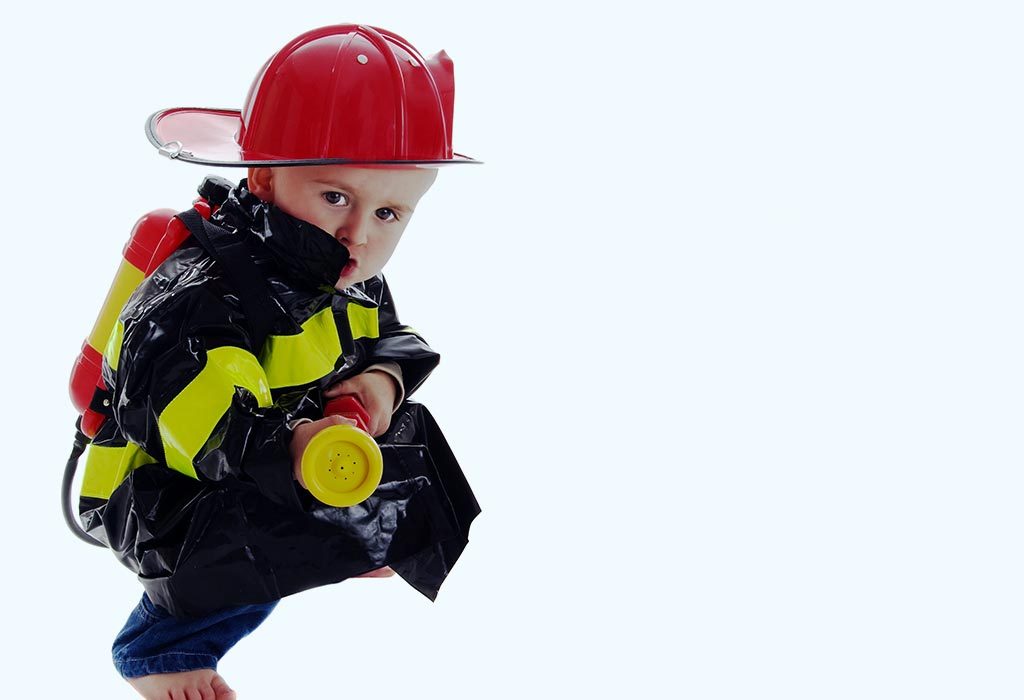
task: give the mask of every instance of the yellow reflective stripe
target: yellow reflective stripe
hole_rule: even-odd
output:
[[[116,487],[122,482],[129,472],[143,465],[153,463],[157,461],[136,444],[130,444],[120,447],[111,447],[92,445],[88,448],[86,463],[81,489],[81,496],[108,499]]]
[[[260,362],[264,368],[271,388],[276,388],[302,385],[319,379],[332,372],[342,350],[332,310],[329,306],[302,323],[302,332],[294,335],[268,337],[260,357]]]
[[[115,321],[120,314],[123,306],[130,297],[132,292],[140,285],[144,278],[143,272],[126,261],[122,259],[101,310],[87,339],[88,344],[99,351],[104,347]]]
[[[378,310],[376,307],[368,308],[352,302],[349,302],[347,306],[347,313],[353,340],[364,337],[373,338],[379,337],[379,327]]]
[[[205,367],[171,402],[159,416],[158,423],[168,466],[188,476],[197,477],[193,461],[230,405],[237,386],[244,388],[253,394],[261,407],[270,407],[273,402],[266,375],[255,356],[237,347],[220,347],[208,351]]]
[[[118,366],[124,330],[123,323],[118,319],[116,321],[105,348],[104,353],[104,357],[111,369],[117,370]]]

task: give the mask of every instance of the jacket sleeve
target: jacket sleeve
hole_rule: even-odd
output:
[[[153,458],[190,477],[216,481],[232,478],[255,483],[267,496],[284,503],[296,502],[289,449],[291,434],[289,423],[295,413],[273,399],[267,376],[257,358],[236,301],[207,266],[197,265],[183,282],[180,277],[171,285],[157,274],[142,285],[123,312],[106,351],[104,367],[108,387],[112,387],[112,404],[115,420],[126,439],[141,446]]]
[[[433,350],[415,329],[399,321],[392,296],[385,280],[381,275],[380,280],[378,311],[379,335],[368,349],[367,358],[370,364],[389,362],[394,362],[399,365],[406,398],[419,387],[440,361],[440,355]]]

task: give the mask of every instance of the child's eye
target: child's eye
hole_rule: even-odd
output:
[[[343,193],[335,191],[323,192],[321,195],[326,202],[332,205],[337,205],[343,203],[347,203],[347,198]]]
[[[397,220],[397,216],[393,210],[389,208],[382,208],[378,209],[376,213],[382,221],[388,221]],[[382,217],[382,211],[384,214]]]

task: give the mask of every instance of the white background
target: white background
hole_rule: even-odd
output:
[[[315,26],[357,20],[398,31],[427,55],[445,48],[456,65],[455,148],[487,164],[447,168],[422,203],[388,272],[403,320],[418,327],[445,358],[419,395],[442,423],[484,509],[467,550],[434,605],[397,579],[352,581],[286,599],[265,625],[225,657],[220,670],[244,700],[281,697],[452,698],[1017,698],[1024,694],[1021,591],[1022,243],[1024,16],[1011,2],[684,2],[671,12],[648,3],[325,3],[22,4],[2,22],[3,260],[3,445],[7,492],[2,508],[5,696],[133,698],[110,664],[108,646],[142,591],[110,554],[79,543],[64,529],[57,498],[75,416],[65,389],[71,364],[96,315],[134,219],[157,207],[185,208],[207,168],[164,160],[147,143],[141,127],[152,110],[174,106],[238,107],[261,62],[291,38]]]

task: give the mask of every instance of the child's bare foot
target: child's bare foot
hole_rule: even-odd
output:
[[[146,700],[236,700],[236,693],[230,689],[224,679],[212,669],[201,669],[193,671],[150,675],[126,679]]]

